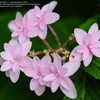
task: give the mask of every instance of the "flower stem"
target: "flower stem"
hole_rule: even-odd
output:
[[[86,86],[85,88],[86,82],[86,75],[84,75],[83,80],[82,92],[81,96],[81,100],[85,100],[85,90]]]
[[[74,41],[74,35],[72,33],[71,37],[70,35],[67,41],[66,40],[62,47],[65,48],[69,43],[70,42]]]
[[[45,45],[46,45],[48,49],[52,49],[52,48],[48,42],[47,40],[42,40]]]
[[[52,27],[53,26],[48,25],[48,27],[52,34],[55,38],[60,48],[61,44],[60,40],[57,34]]]

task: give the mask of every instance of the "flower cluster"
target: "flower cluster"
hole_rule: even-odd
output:
[[[30,89],[30,90],[35,92],[38,96],[42,95],[45,91],[46,87],[50,88],[52,93],[56,92],[59,88],[65,95],[66,96],[73,99],[77,97],[77,94],[76,89],[70,77],[75,73],[77,72],[80,66],[82,60],[84,65],[84,66],[88,66],[91,62],[94,54],[96,57],[100,57],[100,29],[99,31],[98,26],[96,23],[91,26],[88,33],[85,31],[81,29],[77,28],[74,30],[74,34],[76,41],[79,45],[72,50],[71,54],[63,57],[65,57],[65,59],[63,59],[62,55],[59,54],[59,52],[62,53],[62,51],[55,52],[55,50],[50,50],[53,48],[49,48],[51,49],[47,51],[50,53],[45,53],[47,54],[40,58],[39,59],[38,55],[35,55],[31,57],[29,55],[32,45],[30,38],[34,38],[37,36],[44,41],[47,35],[47,29],[48,25],[53,23],[59,20],[60,17],[58,13],[53,12],[54,8],[56,7],[57,3],[56,1],[53,1],[40,8],[36,6],[32,9],[31,9],[23,16],[18,12],[16,16],[15,20],[11,21],[8,25],[9,28],[12,33],[11,35],[12,39],[7,43],[4,44],[4,51],[1,52],[0,55],[1,56],[0,61],[1,68],[0,69],[1,72],[5,72],[6,76],[10,78],[13,83],[15,83],[19,80],[20,72],[23,72],[27,77],[31,78],[30,85],[29,83]],[[67,54],[67,49],[66,51],[64,47],[63,51],[63,55]],[[66,58],[67,56],[69,56],[68,57],[67,61]],[[58,37],[57,40],[59,41]]]
[[[93,56],[93,55],[97,57],[100,57],[100,31],[98,26],[95,22],[90,28],[88,32],[88,33],[85,31],[81,29],[77,28],[74,30],[74,35],[78,44],[80,44],[76,47],[75,47],[71,54],[70,59],[74,59],[72,58],[79,59],[81,62],[82,60],[85,67],[86,65],[86,67],[91,63]]]

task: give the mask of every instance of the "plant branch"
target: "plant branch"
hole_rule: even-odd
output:
[[[70,43],[68,42],[73,42],[74,40],[74,35],[72,33],[71,37],[70,35],[67,41],[66,40],[62,47],[64,48]]]
[[[47,40],[42,40],[45,45],[46,45],[48,49],[52,49],[52,48],[48,42]]]
[[[52,34],[55,38],[60,48],[61,44],[60,40],[57,34],[54,30],[49,24],[48,27]]]

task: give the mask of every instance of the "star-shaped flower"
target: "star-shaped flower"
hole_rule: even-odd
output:
[[[74,34],[77,42],[79,45],[76,47],[75,47],[70,56],[70,60],[71,59],[75,58],[73,57],[77,58],[78,56],[78,60],[83,61],[84,65],[87,66],[91,63],[93,56],[93,55],[97,57],[100,57],[100,29],[99,31],[98,26],[96,23],[92,25],[89,30],[88,33],[85,31],[81,29],[77,28],[74,30]]]
[[[76,90],[72,81],[70,78],[70,76],[71,76],[79,69],[80,63],[77,63],[77,62],[73,60],[66,63],[62,65],[62,60],[60,56],[56,54],[55,54],[53,58],[54,60],[53,64],[54,65],[50,66],[51,73],[44,77],[44,81],[49,82],[51,83],[50,87],[52,92],[54,93],[55,92],[58,90],[59,87],[63,93],[67,96],[71,98],[76,98],[77,96]]]
[[[57,2],[55,1],[53,1],[49,3],[42,7],[41,9],[37,6],[36,6],[32,9],[27,12],[26,15],[28,19],[28,21],[30,24],[30,26],[33,30],[34,36],[32,37],[37,36],[38,36],[42,39],[45,39],[47,35],[47,25],[50,24],[51,24],[57,21],[57,19],[58,21],[60,17],[59,14],[58,14],[54,12],[53,11],[57,4]]]
[[[26,41],[24,44],[20,44],[16,39],[12,39],[9,43],[5,43],[4,46],[4,50],[5,51],[1,52],[1,56],[3,59],[4,60],[2,64],[1,65],[1,71],[6,72],[6,76],[10,77],[10,78],[13,83],[17,82],[18,78],[19,80],[20,71],[24,66],[28,66],[27,63],[28,61],[29,63],[29,57],[27,57],[27,55],[31,47],[31,43],[30,41]]]

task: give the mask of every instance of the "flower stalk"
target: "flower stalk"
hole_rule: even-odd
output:
[[[48,27],[52,34],[55,38],[59,46],[60,47],[61,47],[61,43],[59,38],[57,34],[52,27],[53,26],[48,25]]]

